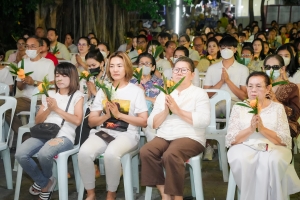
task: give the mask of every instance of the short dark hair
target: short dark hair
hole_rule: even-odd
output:
[[[270,78],[265,72],[261,71],[255,71],[251,73],[250,73],[246,80],[246,83],[248,86],[249,80],[251,77],[259,76],[264,78],[264,81],[267,87],[268,86],[271,84],[270,79]]]
[[[93,39],[95,39],[97,43],[97,45],[98,45],[100,41],[95,37],[93,37],[89,39],[89,43],[91,44],[90,40],[91,41]]]
[[[74,34],[71,32],[69,32],[65,34],[66,35],[64,36],[69,35],[73,41],[74,39]]]
[[[48,38],[43,37],[43,38],[40,39],[45,42],[48,48],[48,52],[50,48],[50,42]]]
[[[208,39],[209,34],[210,36],[211,34],[213,38],[215,34],[213,33],[215,32],[208,32],[206,35]]]
[[[137,65],[139,63],[141,58],[146,57],[150,59],[153,66],[154,64],[155,68],[154,71],[151,71],[151,74],[152,76],[155,72],[156,68],[156,63],[155,59],[152,55],[147,52],[142,52],[144,53],[141,53],[138,57],[136,61]]]
[[[95,50],[90,51],[86,54],[85,59],[86,60],[90,58],[91,58],[99,62],[100,63],[104,61],[104,58],[100,50],[99,49],[95,49]]]
[[[264,36],[265,40],[267,41],[267,40],[266,36],[264,32],[258,32],[255,36],[255,38],[259,38],[257,37],[261,35]]]
[[[183,34],[179,37],[179,41],[181,37],[183,37],[188,41],[186,42],[190,42],[190,38],[187,34]]]
[[[139,35],[137,36],[137,40],[140,38],[144,38],[146,42],[148,41],[147,36],[143,35]]]
[[[78,40],[79,43],[79,39],[80,40],[82,39],[86,41],[88,46],[90,46],[90,41],[88,37],[80,37]]]
[[[186,57],[189,57],[189,51],[186,47],[182,46],[180,46],[176,48],[173,55],[175,55],[175,52],[178,51],[183,51]]]
[[[43,43],[42,39],[35,35],[32,35],[28,37],[26,41],[29,39],[33,38],[36,39],[39,44],[40,47],[41,45],[42,47]]]
[[[176,63],[181,62],[185,62],[189,64],[189,68],[191,72],[194,72],[195,66],[193,60],[192,60],[188,57],[187,56],[183,56],[183,57],[178,58],[174,64],[175,67]]]
[[[138,33],[143,32],[144,32],[146,36],[148,34],[147,30],[144,29],[140,29]]]
[[[71,63],[67,62],[63,62],[61,63],[60,63],[56,66],[54,72],[55,82],[56,84],[56,74],[59,74],[67,76],[70,78],[69,92],[68,95],[74,94],[78,89],[79,91],[79,78],[77,68]],[[57,93],[59,89],[55,83],[55,88]]]
[[[233,36],[229,36],[229,35],[224,37],[219,41],[219,45],[220,47],[223,46],[232,46],[236,48],[238,44],[238,42]]]
[[[243,47],[241,52],[243,52],[243,50],[249,50],[250,51],[252,55],[254,55],[254,51],[252,47],[253,46],[245,46]]]
[[[168,40],[171,40],[171,35],[170,34],[165,32],[162,32],[158,34],[159,37],[164,38],[168,38]]]
[[[246,37],[246,34],[242,32],[238,34],[240,38],[241,37]]]
[[[129,31],[130,32],[126,32],[126,37],[129,38],[134,38],[134,34],[133,33]]]
[[[169,45],[174,44],[176,45],[176,43],[177,42],[173,41],[170,40],[166,42],[165,47],[167,48]]]
[[[53,28],[49,28],[48,27],[47,32],[52,31],[54,31],[55,34],[57,37],[58,33],[57,29]]]

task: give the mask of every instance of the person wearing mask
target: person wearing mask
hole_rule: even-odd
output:
[[[297,85],[299,89],[299,94],[300,92],[300,72],[299,65],[297,61],[297,57],[294,56],[292,49],[289,44],[284,44],[277,49],[276,54],[280,55],[283,58],[284,62],[284,66],[286,66],[285,72],[286,70],[287,76],[289,81],[296,84]]]
[[[54,66],[57,66],[58,62],[58,60],[53,54],[49,52],[50,46],[50,41],[46,38],[41,38],[43,42],[43,45],[41,49],[41,53],[40,53],[42,57],[49,59],[53,61]]]
[[[85,57],[88,52],[90,48],[90,42],[88,38],[86,37],[82,37],[80,38],[79,38],[77,46],[78,47],[78,51],[79,53],[72,56],[71,61],[71,63],[75,65],[77,68],[79,73],[85,70],[86,72],[88,69],[88,67],[85,61]]]
[[[26,47],[26,54],[28,57],[24,59],[24,73],[33,72],[33,73],[26,77],[21,79],[22,78],[17,77],[16,82],[17,80],[17,88],[22,92],[22,96],[17,99],[16,113],[23,111],[30,111],[30,106],[31,98],[33,94],[33,90],[42,82],[46,75],[50,82],[54,82],[54,65],[52,61],[41,56],[40,52],[43,44],[43,41],[39,37],[35,36],[31,36],[27,39],[25,49]],[[16,135],[20,126],[22,126],[22,123],[18,116],[14,114],[12,125],[13,132],[14,131]],[[6,112],[5,118],[8,124],[10,124],[11,116],[11,112]],[[21,67],[21,62],[19,62],[17,67]]]
[[[70,32],[66,34],[65,37],[65,43],[64,43],[65,45],[68,49],[70,53],[78,53],[78,49],[76,45],[74,43],[74,37],[73,33]]]
[[[7,61],[9,62],[16,63],[16,64],[24,58],[26,57],[26,51],[25,53],[26,49],[25,47],[26,43],[26,39],[24,38],[19,38],[17,41],[17,51],[14,53],[10,54],[10,55]]]
[[[108,44],[109,43],[101,42],[98,44],[98,48],[102,54],[104,58],[105,64],[107,63],[107,59],[109,58],[110,54],[110,48]],[[134,42],[133,40],[133,44],[134,46]]]
[[[47,38],[49,39],[50,43],[50,52],[54,54],[57,58],[59,60],[70,60],[70,54],[66,46],[58,41],[58,35],[57,30],[53,28],[49,28],[47,31]]]

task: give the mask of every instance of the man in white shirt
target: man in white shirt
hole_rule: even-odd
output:
[[[146,49],[148,44],[147,36],[143,35],[139,35],[137,38],[137,48],[133,51],[129,52],[128,55],[131,60],[132,64],[133,63],[136,61],[139,54],[144,52],[148,50]]]
[[[249,71],[247,67],[235,61],[234,54],[237,50],[237,46],[238,42],[234,37],[230,36],[225,36],[219,43],[221,51],[221,55],[223,59],[222,61],[212,65],[208,68],[205,79],[204,89],[221,89],[226,91],[230,93],[232,101],[232,105],[233,103],[244,100],[247,98],[246,81],[249,74]],[[222,112],[225,116],[225,106],[224,102],[220,102],[217,106],[216,111],[216,115],[219,116]]]
[[[33,91],[42,81],[45,76],[47,76],[49,81],[52,82],[54,81],[54,66],[53,62],[49,59],[43,58],[40,53],[43,43],[41,39],[36,36],[32,36],[27,39],[26,44],[26,53],[28,57],[24,59],[24,73],[33,72],[33,73],[23,79],[17,78],[17,88],[22,91],[22,97],[17,98],[17,104],[15,112],[17,114],[22,111],[30,111],[30,105],[31,101],[30,98],[34,95]],[[15,116],[14,114],[14,118],[12,124],[12,128],[16,134],[18,132],[18,128],[23,125],[21,121],[16,114]],[[5,117],[8,124],[9,122],[10,124],[11,114],[12,113],[8,112]],[[22,60],[18,64],[20,68]]]
[[[154,20],[152,23],[152,25],[150,29],[150,32],[153,33],[153,32],[156,33],[160,33],[161,32],[161,28],[158,26],[157,25],[157,21]]]
[[[129,32],[127,32],[126,43],[125,43],[121,45],[120,46],[118,49],[118,51],[127,52],[129,52],[132,48],[133,46],[132,45],[134,36],[133,33]]]
[[[57,41],[58,37],[57,30],[53,28],[49,28],[47,32],[47,37],[49,40],[51,44],[50,45],[50,51],[48,51],[52,53],[56,56],[58,60],[70,60],[70,54],[66,46],[63,44]]]

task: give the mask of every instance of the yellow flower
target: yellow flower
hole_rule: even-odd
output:
[[[89,72],[88,71],[82,71],[82,76],[83,74],[86,78],[89,74]]]
[[[42,86],[43,84],[44,83],[40,83],[38,86],[38,90],[42,93],[44,91]]]
[[[24,69],[19,69],[17,73],[19,78],[22,79],[26,78],[25,77],[25,74]]]
[[[142,50],[140,49],[137,50],[138,55],[140,55],[142,52]]]
[[[175,82],[174,84],[174,81],[170,81],[170,85],[171,87],[174,86]]]
[[[212,60],[213,59],[211,55],[208,55],[207,58],[208,60]]]
[[[167,86],[168,88],[171,87],[171,81],[169,80],[167,80]]]
[[[141,69],[137,67],[135,70],[135,71],[139,73]]]
[[[249,102],[250,106],[250,107],[255,108],[257,100],[255,99],[253,100],[252,100]]]

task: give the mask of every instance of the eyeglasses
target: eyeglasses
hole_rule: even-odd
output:
[[[200,47],[204,44],[194,44],[194,47]]]
[[[145,65],[145,66],[149,67],[153,64],[151,63],[145,62],[147,63],[138,63],[138,66],[141,67]]]
[[[77,46],[83,46],[84,47],[88,45],[84,43],[83,44],[79,43],[78,43]]]
[[[184,68],[173,68],[173,72],[176,74],[180,72],[180,70],[182,74],[186,74],[189,70],[190,72],[190,69]]]
[[[269,69],[278,70],[281,68],[279,65],[272,65],[274,66],[269,65],[265,65],[264,68],[266,70],[271,70]]]
[[[25,45],[25,48],[30,50],[31,49],[36,49],[39,48],[33,45],[29,46],[30,45]]]
[[[179,40],[179,43],[186,43],[188,41],[184,40]]]

